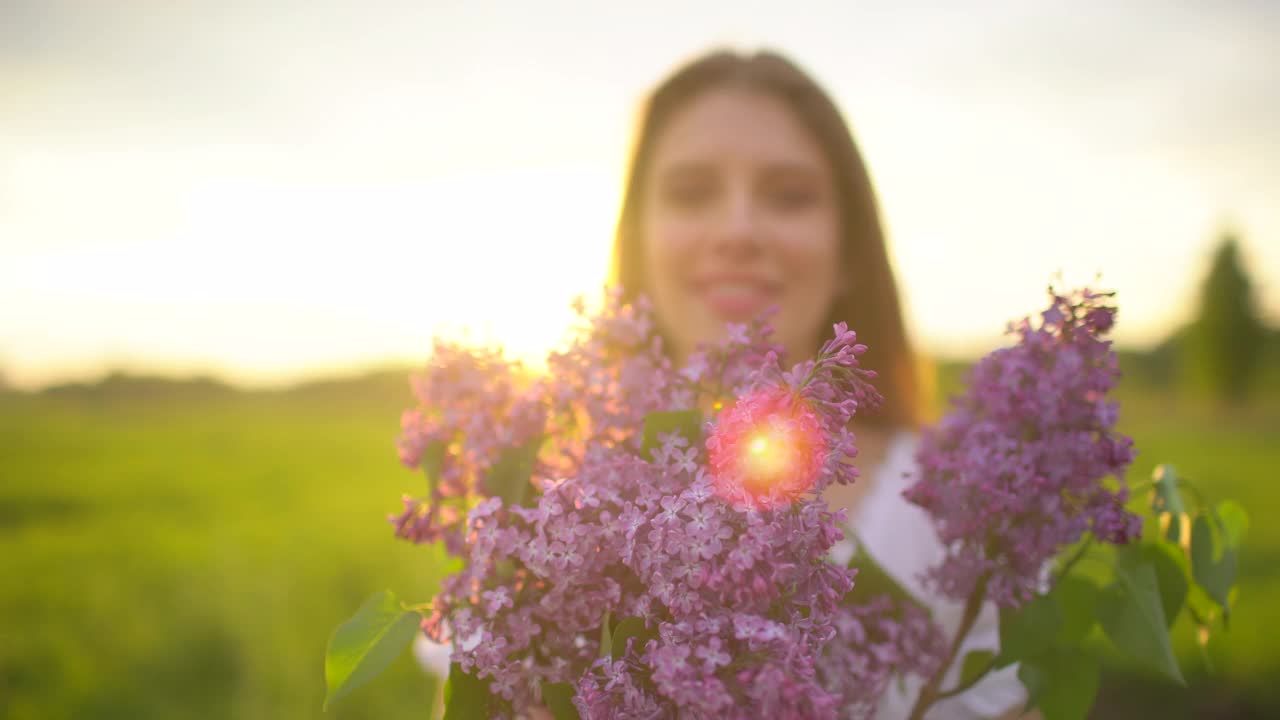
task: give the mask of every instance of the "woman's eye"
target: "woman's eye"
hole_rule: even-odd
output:
[[[768,203],[776,209],[788,211],[804,209],[814,204],[818,196],[816,191],[808,185],[790,184],[780,184],[767,189],[765,194]]]
[[[666,186],[663,191],[663,198],[665,203],[673,207],[684,209],[694,209],[704,206],[714,198],[715,188],[711,183],[695,182],[686,182],[684,183],[673,183]]]

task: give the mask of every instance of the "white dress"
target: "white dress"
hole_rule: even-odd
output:
[[[944,551],[925,512],[901,497],[909,482],[905,475],[913,470],[918,437],[906,431],[897,433],[888,446],[883,464],[873,473],[872,484],[848,522],[867,551],[892,577],[921,600],[928,597],[918,577],[942,558]],[[935,705],[926,716],[931,720],[977,720],[999,717],[1026,700],[1025,690],[1016,677],[1016,665],[993,672],[969,690]],[[942,687],[953,687],[958,681],[961,659],[970,651],[980,649],[999,650],[997,608],[989,604],[983,607]],[[910,676],[900,685],[895,679],[880,703],[875,716],[876,720],[896,720],[908,717],[912,703],[924,682],[920,677]],[[422,667],[442,678],[448,674],[450,646],[437,644],[419,633],[413,649]],[[935,598],[930,601],[934,617],[950,638],[958,627],[963,614],[963,604]],[[850,539],[833,546],[831,556],[837,562],[847,562],[856,550]]]
[[[918,598],[928,600],[935,618],[949,637],[953,636],[963,617],[963,604],[928,596],[920,580],[922,573],[943,558],[944,549],[936,536],[928,515],[920,508],[906,501],[901,494],[912,482],[905,476],[914,470],[918,437],[913,433],[902,431],[892,438],[881,466],[873,473],[872,484],[849,519],[849,525],[868,553],[896,580]],[[931,720],[974,720],[999,717],[1026,701],[1025,689],[1017,678],[1017,665],[991,673],[969,690],[933,706],[927,716]],[[980,649],[999,650],[998,610],[988,602],[980,612],[945,679],[943,690],[958,683],[961,661],[967,652]],[[912,704],[924,681],[919,676],[909,676],[901,689],[894,680],[880,703],[875,717],[879,720],[894,720],[908,717]],[[831,550],[836,562],[846,562],[855,552],[855,545],[846,539]]]

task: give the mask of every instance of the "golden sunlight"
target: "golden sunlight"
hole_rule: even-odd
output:
[[[768,485],[795,467],[795,441],[785,429],[772,425],[756,432],[748,444],[747,455],[744,459],[744,466],[748,468],[747,477],[751,480],[753,485]]]
[[[576,295],[597,296],[606,279],[617,179],[608,167],[537,167],[501,170],[423,181],[352,183],[183,171],[143,156],[126,176],[127,194],[117,183],[101,182],[102,200],[116,199],[110,223],[94,213],[65,216],[61,242],[35,246],[23,263],[21,291],[36,298],[59,287],[58,302],[28,302],[30,334],[49,335],[48,328],[78,327],[57,347],[27,343],[5,357],[10,382],[31,387],[70,375],[91,376],[108,367],[145,371],[215,373],[250,386],[274,384],[310,374],[351,370],[387,362],[425,361],[435,334],[504,346],[510,354],[537,366],[574,320],[570,304]],[[130,240],[109,247],[87,241],[105,227]],[[159,212],[139,198],[164,198]]]
[[[767,390],[753,392],[738,400],[718,415],[715,429],[709,443],[713,481],[717,493],[733,502],[744,502],[761,508],[790,502],[800,495],[810,491],[818,480],[827,457],[827,443],[820,419],[807,403],[788,391]]]

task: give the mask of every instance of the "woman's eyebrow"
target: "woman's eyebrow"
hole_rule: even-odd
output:
[[[812,164],[790,161],[781,161],[765,165],[758,173],[767,178],[779,178],[788,179],[794,177],[801,177],[807,179],[820,179],[823,173],[821,169]]]
[[[700,178],[715,172],[711,163],[695,161],[687,161],[673,164],[661,170],[658,177],[665,182],[678,181],[690,178]]]
[[[798,177],[809,179],[820,179],[823,174],[822,169],[811,163],[788,161],[778,161],[765,164],[755,170],[755,174],[767,178],[786,178]],[[661,169],[656,175],[664,182],[703,178],[716,172],[715,163],[699,161],[681,161]]]

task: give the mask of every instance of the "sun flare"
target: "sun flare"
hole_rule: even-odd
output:
[[[770,507],[789,502],[814,487],[826,457],[827,442],[819,420],[805,402],[787,390],[779,389],[753,394],[740,399],[719,414],[711,456],[718,492],[731,501],[744,501],[758,507]]]

